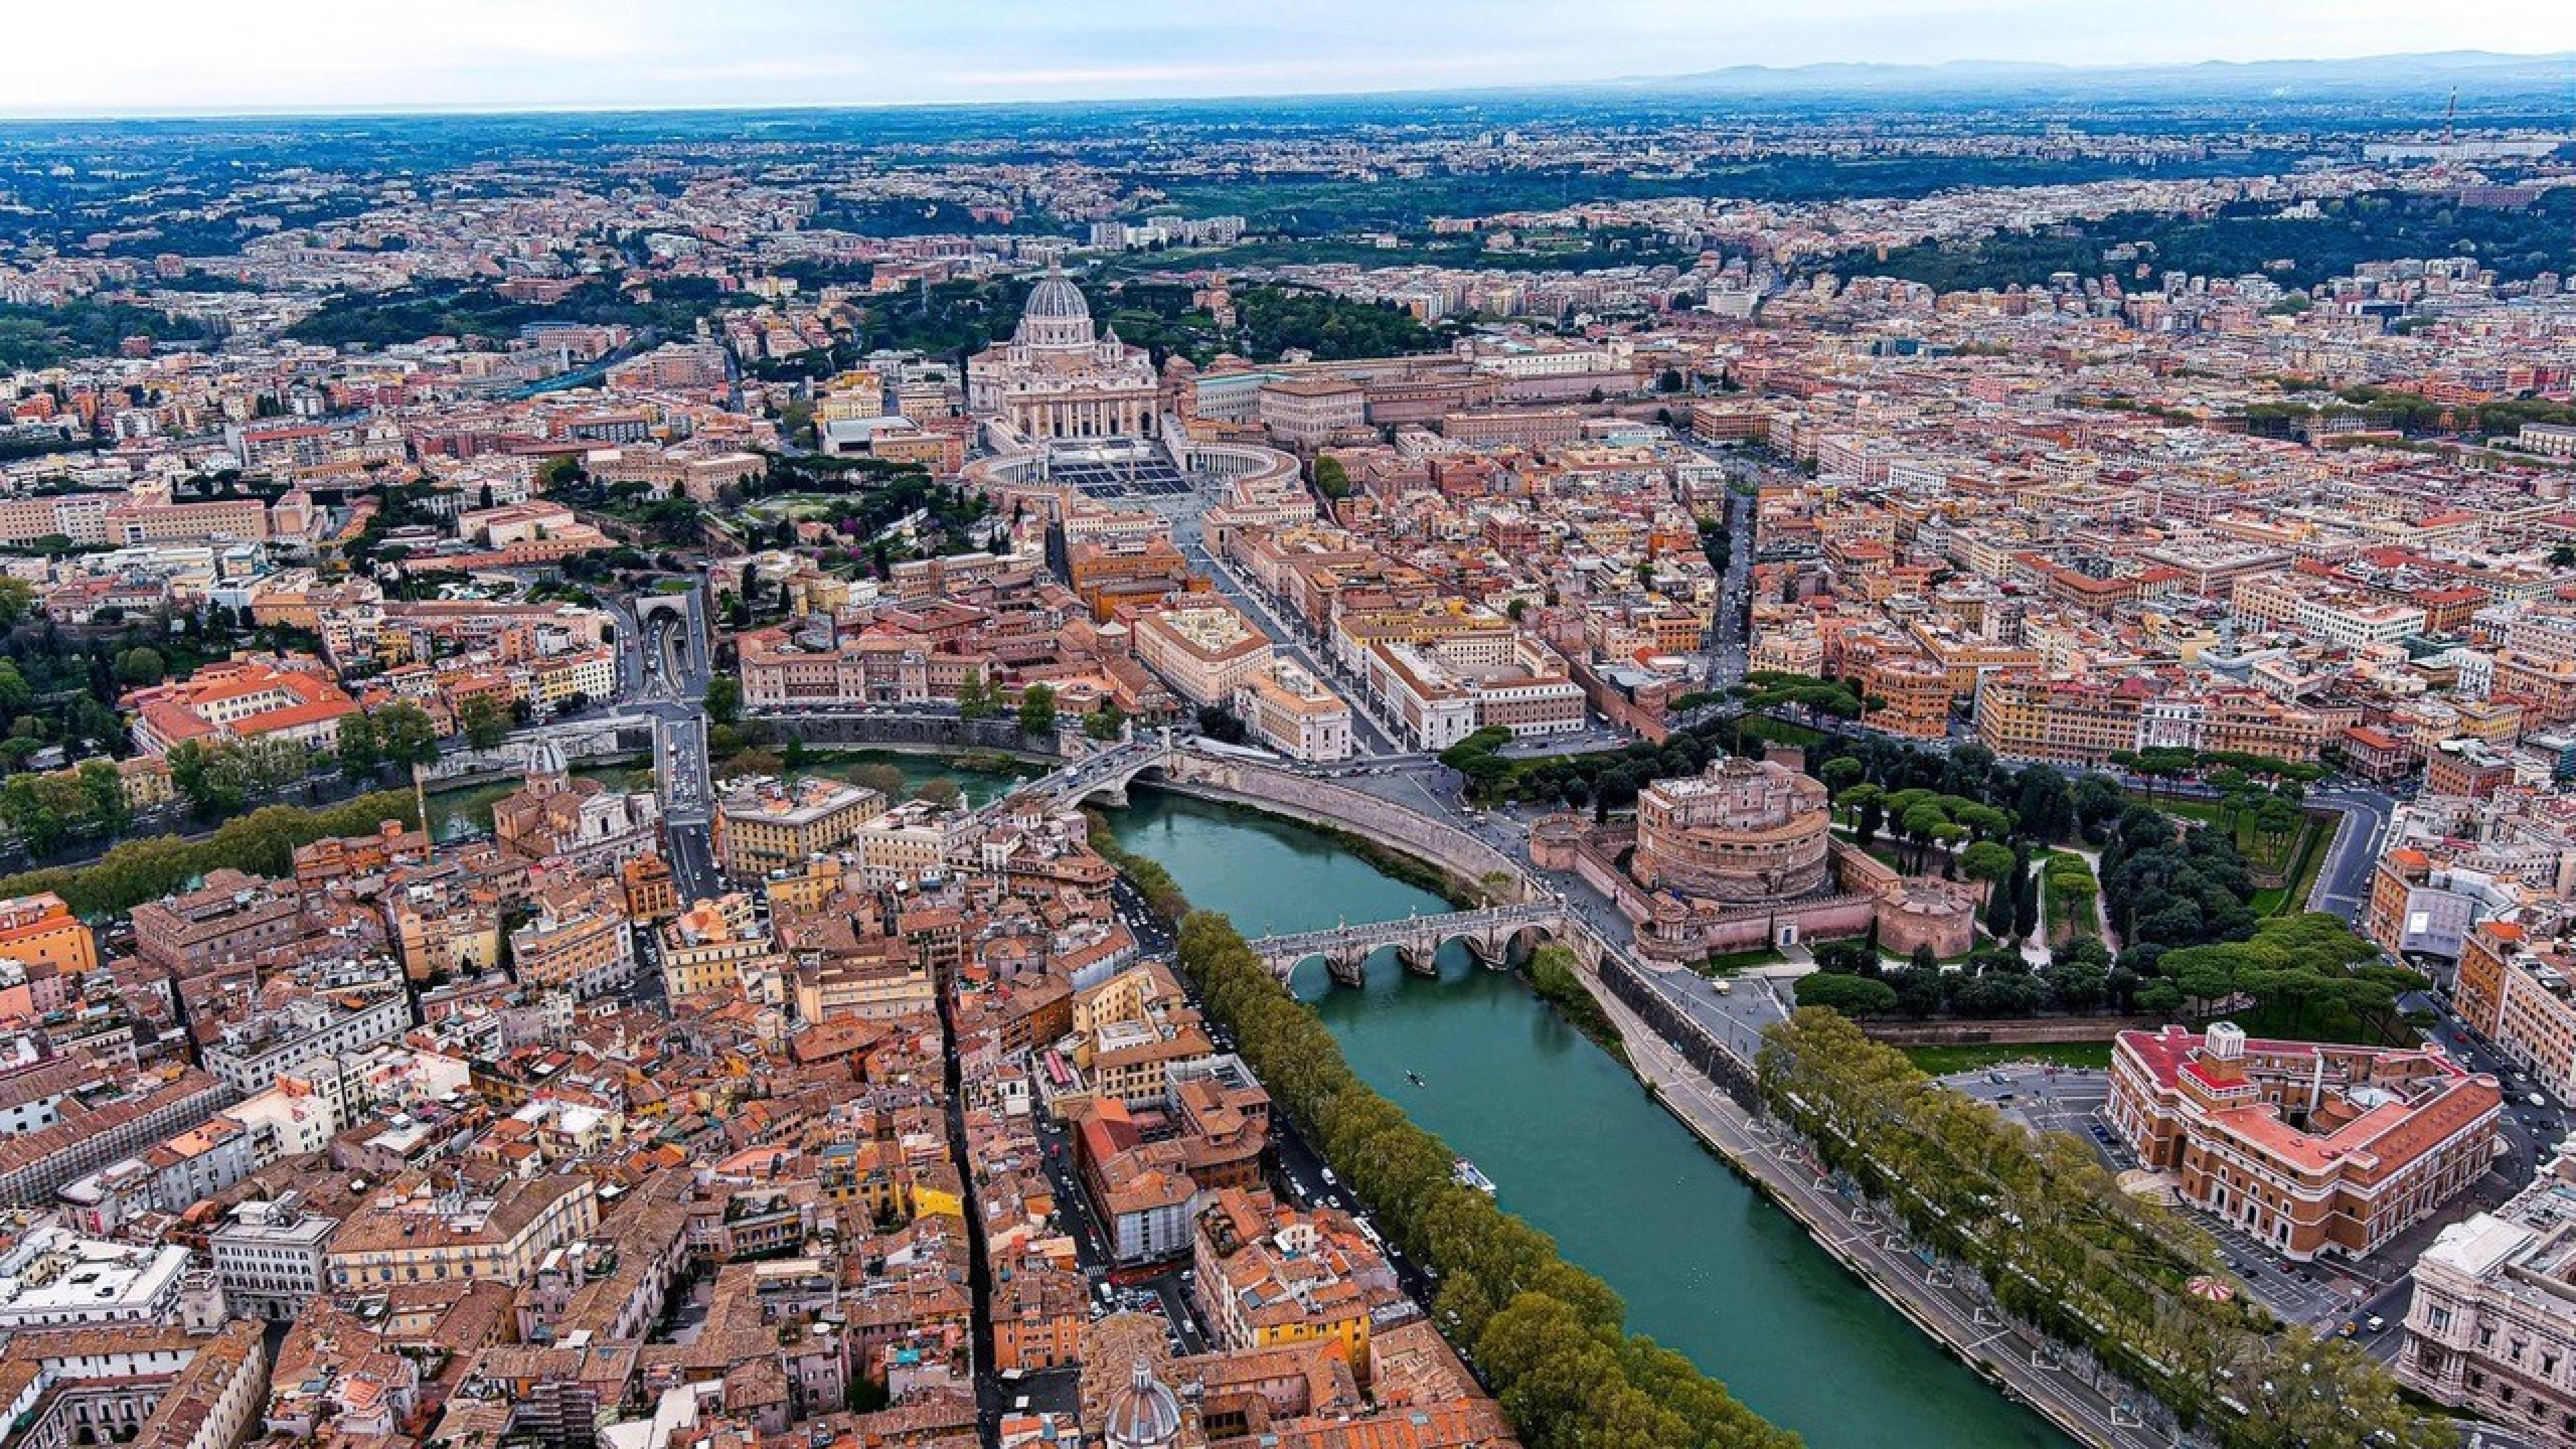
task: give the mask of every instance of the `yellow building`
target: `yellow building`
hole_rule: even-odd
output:
[[[788,868],[763,880],[761,888],[773,913],[809,913],[820,909],[823,903],[840,893],[847,877],[841,856],[826,855],[814,859],[799,867]]]
[[[1272,643],[1232,607],[1218,600],[1170,608],[1142,615],[1134,622],[1135,655],[1183,697],[1196,705],[1232,704],[1238,689],[1271,660]]]
[[[2027,677],[1989,680],[1979,694],[1977,720],[1979,739],[2002,758],[2091,767],[2101,765],[2113,753],[2137,748],[2143,695],[2070,679]]]
[[[767,933],[760,930],[751,898],[736,891],[714,901],[700,901],[663,926],[661,933],[662,972],[667,999],[676,1000],[716,992],[738,992],[753,1000],[760,997],[756,982],[777,977],[785,967]]]
[[[326,1261],[331,1286],[348,1290],[420,1283],[477,1280],[523,1284],[548,1252],[589,1235],[598,1224],[597,1194],[590,1177],[574,1173],[506,1181],[489,1198],[462,1198],[436,1192],[425,1177],[389,1185],[350,1214],[334,1237]]]
[[[1167,966],[1149,961],[1129,968],[1074,996],[1075,1065],[1087,1075],[1095,1098],[1120,1100],[1132,1107],[1161,1102],[1166,1094],[1171,1066],[1212,1056],[1215,1047]]]
[[[1346,1216],[1328,1209],[1309,1212],[1285,1207],[1266,1194],[1225,1187],[1197,1214],[1193,1245],[1194,1291],[1215,1339],[1224,1347],[1241,1351],[1321,1343],[1364,1378],[1372,1312],[1402,1298],[1391,1269]]]
[[[852,834],[851,843],[859,856],[862,880],[870,889],[913,883],[945,870],[951,858],[967,846],[962,815],[927,801],[910,801],[866,820]]]
[[[802,865],[811,857],[840,847],[855,838],[861,825],[884,809],[887,801],[878,791],[822,777],[808,777],[791,783],[763,777],[739,783],[718,801],[713,824],[719,867],[737,878],[754,879],[777,869]]]
[[[41,892],[0,901],[0,955],[26,964],[49,963],[66,975],[86,974],[99,964],[95,934],[71,912],[62,898],[53,892]]]
[[[936,1010],[936,987],[930,972],[919,965],[847,962],[826,962],[797,968],[794,975],[794,1002],[798,1019],[810,1023],[857,1019],[882,1020]]]
[[[913,1187],[913,1208],[916,1216],[940,1215],[963,1220],[965,1214],[960,1193],[942,1183],[918,1182]]]
[[[595,997],[632,981],[637,963],[621,888],[608,887],[593,892],[585,898],[542,905],[536,919],[508,935],[514,975],[523,986],[541,990],[564,989],[580,999]]]
[[[1911,738],[1940,739],[1947,735],[1952,687],[1948,672],[1931,660],[1916,654],[1888,652],[1861,663],[1857,670],[1869,711],[1864,718],[1872,727]]]
[[[899,1153],[888,1144],[872,1139],[861,1141],[836,1141],[825,1145],[817,1155],[817,1186],[827,1199],[842,1207],[862,1207],[878,1222],[897,1221],[912,1210],[908,1191],[910,1176]]]

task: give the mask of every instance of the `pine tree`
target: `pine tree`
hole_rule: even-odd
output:
[[[1984,918],[1987,931],[1999,940],[2013,940],[2013,929],[2018,882],[2010,877],[1992,882]]]

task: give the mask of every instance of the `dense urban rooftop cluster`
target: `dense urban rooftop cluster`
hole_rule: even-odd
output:
[[[1433,856],[1454,894],[1515,906],[1581,956],[1530,968],[1552,1000],[1614,1039],[1612,978],[1688,982],[1744,1108],[1779,995],[1862,1018],[2067,1016],[2114,1040],[2095,1140],[2126,1180],[2293,1271],[2422,1255],[2394,1369],[2413,1388],[2559,1443],[2576,1434],[2576,1319],[2563,1308],[2569,1159],[2508,1141],[2576,1088],[2576,311],[2566,148],[2518,125],[2427,133],[1813,122],[1773,134],[1665,116],[1646,124],[1272,130],[662,145],[213,174],[151,147],[0,172],[0,848],[26,867],[0,910],[0,1441],[655,1449],[1061,1444],[1555,1449],[1583,1416],[1530,1390],[1563,1352],[1681,1426],[1742,1413],[1607,1323],[1527,1329],[1496,1278],[1470,1307],[1536,1347],[1485,1356],[1403,1242],[1450,1241],[1334,1187],[1313,1071],[1264,1083],[1243,989],[1213,990],[1080,810],[1184,759],[1219,798],[1278,802]],[[2158,1282],[2008,1310],[2111,1317],[2233,1294],[2199,1241],[2128,1208],[2108,1216]],[[1803,1017],[1812,1055],[1763,1067],[1780,1120],[1823,1141],[1867,1052]],[[974,800],[839,749],[879,743],[1017,754],[1039,783]],[[1903,1179],[1846,1134],[1821,1159],[1871,1192]],[[2078,1345],[2152,1388],[2163,1345]],[[427,794],[481,788],[490,818],[443,830]],[[2023,1141],[1925,1117],[1889,1143]],[[2053,1157],[2009,1201],[2098,1184]],[[1435,1186],[1490,1192],[1462,1159]]]

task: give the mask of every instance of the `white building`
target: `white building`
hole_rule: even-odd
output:
[[[264,1092],[282,1076],[297,1075],[323,1058],[350,1052],[397,1035],[412,1025],[409,1000],[401,991],[395,991],[353,1009],[313,996],[291,1002],[284,1008],[225,1026],[219,1042],[204,1051],[205,1068],[219,1080],[245,1094]]]
[[[1113,328],[1098,335],[1081,291],[1052,263],[1045,277],[1032,291],[1011,341],[976,354],[969,369],[968,408],[976,417],[1002,425],[1021,440],[1152,436],[1158,429],[1160,384],[1148,353],[1120,342]]]
[[[2560,1154],[2523,1191],[2493,1213],[2480,1213],[2444,1229],[2413,1267],[2413,1291],[2395,1372],[2402,1383],[2449,1407],[2463,1409],[2547,1443],[2576,1442],[2576,1158]]]
[[[334,1219],[305,1212],[299,1195],[289,1192],[272,1201],[241,1202],[208,1239],[215,1272],[231,1304],[245,1315],[275,1321],[291,1320],[324,1288],[328,1245],[338,1225]]]
[[[177,1307],[190,1254],[178,1246],[140,1247],[81,1238],[60,1226],[44,1223],[32,1229],[0,1258],[0,1331],[77,1327],[111,1324],[155,1324],[170,1321]]]
[[[1304,669],[1287,660],[1274,658],[1237,688],[1233,709],[1262,743],[1292,758],[1312,762],[1348,760],[1353,754],[1352,716],[1348,704]]]

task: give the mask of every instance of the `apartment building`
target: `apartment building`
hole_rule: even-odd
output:
[[[188,678],[133,691],[122,701],[133,714],[131,733],[136,748],[150,755],[165,755],[181,743],[235,743],[250,747],[321,753],[336,749],[340,721],[360,708],[333,680],[319,660],[292,658],[284,660],[238,659],[207,665]]]
[[[173,1317],[190,1259],[185,1247],[141,1246],[83,1238],[58,1224],[40,1222],[0,1251],[0,1333],[112,1325],[158,1325]]]
[[[1232,607],[1218,601],[1150,611],[1137,618],[1132,629],[1136,657],[1193,705],[1230,704],[1239,688],[1255,676],[1272,658],[1272,643]]]
[[[306,1211],[301,1194],[290,1191],[268,1200],[254,1200],[236,1204],[207,1238],[214,1271],[230,1305],[246,1316],[273,1322],[292,1322],[328,1284],[327,1250],[340,1224],[333,1218]]]
[[[598,1226],[598,1194],[590,1177],[577,1173],[507,1180],[487,1198],[434,1190],[425,1177],[390,1185],[349,1214],[325,1252],[331,1288],[352,1291],[414,1283],[486,1280],[512,1285],[523,1284],[547,1253],[590,1234]]]
[[[552,900],[541,897],[538,917],[508,935],[514,973],[522,985],[537,991],[566,990],[578,1001],[600,996],[632,982],[638,965],[621,889],[603,884],[600,889]]]
[[[1875,729],[1915,739],[1941,739],[1947,736],[1953,691],[1950,673],[1929,658],[1906,652],[1889,651],[1858,661],[1854,669],[1870,709],[1864,719]]]
[[[298,899],[289,882],[252,876],[228,867],[209,872],[199,889],[136,905],[131,915],[137,951],[144,959],[184,977],[228,963],[256,958],[264,952],[292,944],[302,933]]]
[[[801,865],[811,857],[846,846],[856,838],[862,825],[886,809],[886,797],[877,791],[815,775],[791,782],[762,777],[736,783],[717,802],[714,818],[716,854],[720,868],[737,879],[754,880],[776,870]]]
[[[1073,1004],[1074,1032],[1077,1042],[1073,1063],[1086,1075],[1093,1098],[1139,1108],[1160,1104],[1168,1094],[1171,1071],[1214,1057],[1215,1048],[1167,965],[1150,961],[1116,973],[1099,984],[1076,992]]]
[[[1393,1272],[1347,1216],[1328,1208],[1301,1210],[1285,1206],[1266,1194],[1228,1187],[1198,1210],[1193,1241],[1194,1297],[1218,1344],[1227,1349],[1242,1350],[1320,1344],[1346,1362],[1355,1375],[1366,1375],[1372,1315],[1403,1300]]]
[[[49,965],[61,976],[85,975],[99,965],[95,933],[72,912],[60,896],[50,891],[0,900],[0,957],[27,965]]]
[[[760,927],[751,898],[736,891],[716,900],[698,902],[662,926],[660,947],[666,997],[674,1001],[711,992],[741,991],[748,978],[779,975],[784,965],[768,933]]]
[[[2565,940],[2538,941],[2521,922],[2490,918],[2469,928],[2462,942],[2452,996],[2461,1018],[2502,1056],[2535,1077],[2556,1096],[2576,1093],[2576,983],[2576,954]]]
[[[202,1051],[206,1068],[218,1079],[245,1096],[266,1091],[282,1077],[304,1077],[315,1065],[398,1035],[412,1024],[411,1005],[402,990],[389,990],[369,998],[345,991],[299,997],[278,1009],[260,1011],[224,1025],[216,1041]]]
[[[0,1203],[32,1204],[46,1201],[63,1184],[206,1119],[241,1095],[236,1089],[192,1067],[170,1077],[131,1089],[121,1096],[84,1098],[66,1095],[51,1106],[56,1118],[45,1126],[0,1140]]]
[[[1377,641],[1366,650],[1363,674],[1366,686],[1416,749],[1441,750],[1482,728],[1501,727],[1522,738],[1581,730],[1586,720],[1586,699],[1561,657],[1542,643],[1517,633],[1496,634],[1477,632],[1440,637],[1423,643]]]
[[[853,832],[850,844],[858,856],[861,880],[872,889],[913,884],[943,873],[969,845],[968,816],[927,801],[910,801],[863,820]]]
[[[936,983],[931,973],[919,965],[893,962],[830,961],[800,966],[793,971],[792,988],[797,1019],[811,1024],[849,1020],[888,1020],[936,1010]]]

